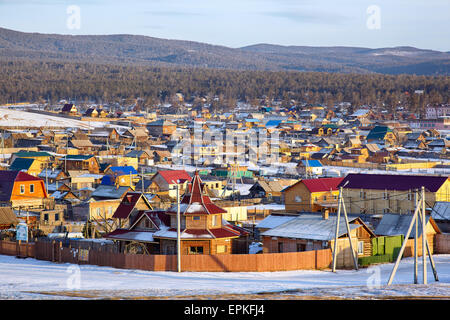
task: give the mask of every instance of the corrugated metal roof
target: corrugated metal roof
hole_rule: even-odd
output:
[[[391,214],[384,214],[383,217],[377,226],[375,230],[375,235],[385,236],[389,236],[402,235],[406,236],[406,234],[411,223],[413,215],[409,214],[407,215]],[[415,238],[415,228],[413,227],[410,234],[410,238]],[[422,233],[422,228],[420,224],[418,230],[419,232],[418,237],[420,237]],[[427,224],[431,216],[426,216],[426,222]]]
[[[267,236],[302,239],[326,241],[333,240],[335,236],[335,233],[337,216],[330,215],[328,219],[323,219],[321,214],[314,214],[310,213],[300,215],[291,220],[280,225],[279,226],[264,232],[260,235]],[[344,217],[341,215],[338,233],[339,237],[347,234],[347,231]],[[363,226],[358,224],[350,224],[350,229],[351,231]],[[349,217],[349,223],[357,218]]]
[[[296,218],[296,216],[280,216],[270,215],[264,219],[255,226],[257,228],[270,229],[274,228],[291,220]]]
[[[0,225],[16,225],[18,222],[18,220],[12,209],[8,207],[0,207]]]
[[[434,220],[450,220],[450,202],[445,202],[437,201],[439,202],[435,202],[431,215]]]

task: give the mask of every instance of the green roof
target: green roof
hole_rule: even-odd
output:
[[[35,160],[36,159],[22,158],[16,158],[11,165],[9,169],[15,171],[28,170],[32,164]]]
[[[19,152],[12,154],[15,155],[18,157],[24,158],[27,157],[49,157],[52,155],[46,152],[28,151],[19,151]]]
[[[366,140],[383,140],[385,136],[388,132],[392,132],[392,131],[389,127],[385,126],[376,126],[371,130],[367,136]]]
[[[95,156],[92,155],[67,155],[61,159],[66,160],[72,160],[77,161],[82,160],[87,160]]]

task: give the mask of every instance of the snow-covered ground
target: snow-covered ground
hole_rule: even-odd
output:
[[[65,293],[76,293],[78,298],[122,298],[145,297],[168,297],[213,294],[244,294],[267,293],[295,296],[334,297],[357,299],[365,299],[385,297],[438,297],[446,299],[450,298],[450,255],[434,255],[439,278],[439,282],[435,282],[428,262],[428,284],[413,285],[413,258],[402,259],[392,286],[386,286],[393,264],[382,264],[358,270],[339,270],[335,273],[328,271],[311,271],[307,270],[276,272],[245,272],[239,273],[195,272],[153,272],[137,270],[129,270],[87,265],[60,264],[32,259],[20,259],[9,256],[0,255],[0,299],[59,299],[68,298]],[[419,282],[422,282],[421,271],[421,264],[419,264]]]
[[[47,115],[29,112],[18,110],[8,109],[0,106],[0,127],[4,126],[9,127],[13,126],[20,127],[28,128],[33,127],[43,127],[47,126],[54,127],[58,127],[81,128],[86,129],[94,127],[104,126],[106,124],[103,122],[89,122],[81,121],[73,119]]]

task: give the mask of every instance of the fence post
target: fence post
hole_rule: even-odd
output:
[[[16,242],[16,256],[20,256],[20,252],[21,240],[18,240],[18,242]]]
[[[61,264],[62,260],[62,243],[63,242],[59,241],[59,247],[58,245],[59,249],[58,247],[59,255],[59,261]]]
[[[52,248],[51,252],[52,250],[52,256],[51,254],[52,260],[50,261],[54,262],[55,260],[55,240],[52,240],[51,245],[51,250]]]

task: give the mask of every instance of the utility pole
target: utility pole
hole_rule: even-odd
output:
[[[425,188],[423,185],[421,191],[422,195],[422,199],[421,203],[422,207],[422,252],[423,272],[423,284],[427,284],[427,270],[426,261],[426,240],[427,242],[426,233],[426,222],[425,201]]]
[[[354,264],[355,270],[358,270],[358,263],[356,254],[354,250],[351,236],[351,232],[350,228],[346,209],[344,201],[342,196],[343,194],[343,188],[348,182],[339,188],[338,211],[336,221],[336,225],[334,242],[333,257],[333,261],[332,272],[336,272],[337,245],[339,234],[339,230],[341,210],[344,212],[344,217],[348,236]]]
[[[180,233],[181,235],[180,228],[180,203],[179,184],[177,180],[176,184],[176,188],[177,194],[176,192],[177,202],[177,272],[181,272],[181,238]]]
[[[418,284],[418,222],[416,219],[415,225],[415,229],[414,246],[414,284]],[[417,207],[419,203],[418,199],[419,199],[418,191],[416,189],[414,194],[415,196],[415,207]]]
[[[431,252],[428,241],[426,237],[426,226],[425,203],[425,189],[426,188],[422,187],[421,192],[421,197],[420,202],[417,198],[416,203],[416,207],[410,224],[404,239],[403,243],[392,271],[387,284],[388,285],[392,284],[392,282],[403,254],[405,248],[411,232],[413,227],[415,223],[422,223],[422,248],[423,276],[423,280],[424,284],[427,284],[426,263],[426,251],[427,249],[435,281],[439,281],[433,258],[432,257]],[[415,238],[415,262],[414,279],[416,282],[417,274],[417,264],[416,259],[417,242]],[[418,227],[416,224],[416,233],[418,233]],[[416,195],[418,195],[418,191],[416,189]]]

